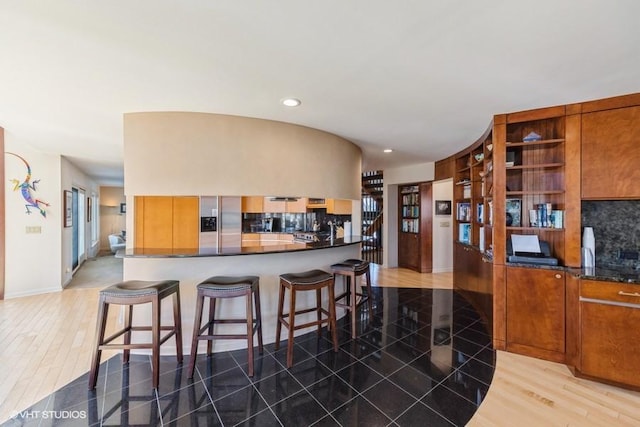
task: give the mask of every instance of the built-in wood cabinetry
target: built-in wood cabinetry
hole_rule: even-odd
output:
[[[264,209],[264,196],[242,196],[242,213],[261,213],[265,212]]]
[[[583,375],[615,383],[640,387],[640,343],[637,326],[640,322],[640,295],[639,286],[591,280],[581,280],[580,287],[579,365],[575,368]]]
[[[197,252],[199,245],[199,197],[195,196],[135,196],[135,231],[134,248],[139,249],[176,249],[187,250],[191,249]]]
[[[399,211],[398,250],[398,266],[411,269],[422,273],[431,272],[432,268],[432,255],[431,251],[432,243],[432,192],[431,183],[416,183],[399,186]]]
[[[337,199],[327,199],[327,213],[337,215],[351,215],[352,211],[352,204],[351,200]]]
[[[565,358],[565,272],[561,270],[512,267],[506,270],[506,350],[512,352],[528,355],[558,362],[564,362]]]
[[[586,113],[582,115],[582,199],[617,199],[640,198],[640,168],[638,164],[640,157],[640,145],[637,140],[640,135],[640,106],[630,106],[630,107]]]

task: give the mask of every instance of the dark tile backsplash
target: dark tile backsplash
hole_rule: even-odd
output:
[[[582,213],[582,227],[593,227],[595,236],[596,266],[604,267],[609,266],[639,267],[640,263],[639,259],[620,259],[620,251],[627,251],[627,258],[640,250],[640,200],[634,200],[622,201],[616,200],[614,201],[582,201],[581,209]]]

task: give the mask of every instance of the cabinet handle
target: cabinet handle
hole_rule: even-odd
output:
[[[633,293],[629,292],[620,291],[619,290],[618,295],[623,296],[640,297],[640,293],[636,292]]]

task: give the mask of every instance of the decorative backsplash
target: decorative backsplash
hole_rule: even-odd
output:
[[[640,267],[640,209],[640,200],[616,200],[614,201],[582,201],[581,207],[582,217],[582,227],[593,227],[595,238],[596,266],[602,267],[611,266]]]

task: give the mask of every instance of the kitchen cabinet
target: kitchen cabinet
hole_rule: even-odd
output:
[[[242,213],[260,213],[264,212],[264,196],[242,196]]]
[[[561,270],[539,268],[507,267],[506,276],[506,347],[507,351],[563,363],[565,359],[565,272]]]
[[[263,197],[263,212],[268,213],[284,213],[286,210],[286,203],[284,199],[272,197]]]
[[[195,196],[136,196],[134,200],[135,210],[135,220],[134,247],[144,249],[192,249],[197,252],[199,245],[199,227],[200,223],[199,212],[199,198]]]
[[[261,238],[259,233],[242,233],[242,247],[251,247],[260,246],[261,244]]]
[[[399,204],[398,257],[398,266],[424,273],[431,272],[432,268],[432,191],[431,182],[404,185],[399,187]]]
[[[592,378],[627,386],[640,387],[640,341],[638,337],[638,326],[640,322],[640,286],[591,280],[580,280],[580,344],[578,373]]]
[[[294,200],[288,201],[286,202],[286,206],[285,208],[287,213],[306,213],[307,202],[307,198],[301,197],[294,201]]]
[[[627,107],[587,113],[582,115],[582,199],[617,199],[640,198],[640,186],[637,185],[640,179],[640,169],[638,165],[640,154],[640,106]]]
[[[327,199],[327,205],[326,209],[328,214],[341,215],[352,215],[352,204],[351,200],[335,199]]]

